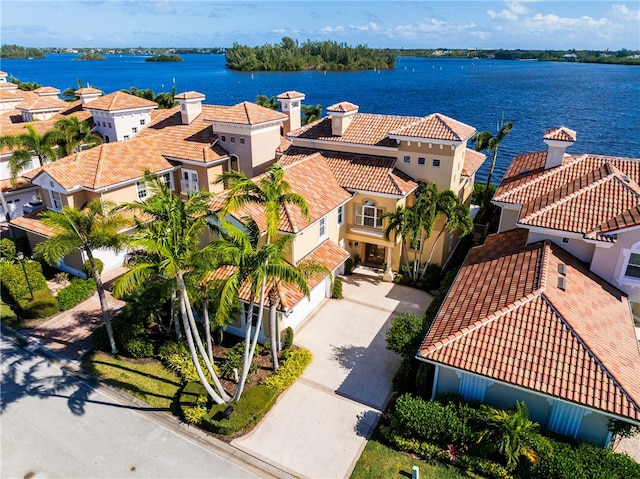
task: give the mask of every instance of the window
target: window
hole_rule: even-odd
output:
[[[130,138],[129,135],[124,135],[123,139],[126,140],[128,140]]]
[[[324,217],[319,220],[319,238],[322,239],[327,236],[326,219],[326,217]]]
[[[251,316],[252,327],[256,327],[257,325],[258,316],[259,312],[259,305],[255,304],[253,306],[253,310]],[[243,303],[244,307],[245,323],[248,322],[249,311],[248,310],[248,305],[247,305]]]
[[[355,223],[359,225],[381,229],[382,227],[382,219],[381,217],[383,210],[376,208],[376,203],[370,200],[365,200],[362,205],[355,205]]]
[[[418,160],[418,164],[421,165],[425,165],[426,160],[425,159],[424,157],[419,157]]]
[[[147,188],[146,184],[143,180],[136,182],[137,196],[139,200],[141,200],[146,198],[148,193],[147,192]]]
[[[338,207],[337,214],[337,222],[338,226],[340,226],[344,224],[344,205],[342,205]]]
[[[240,138],[240,144],[245,144],[245,140],[244,138]]]
[[[138,129],[137,127],[132,127],[132,132],[133,134],[137,133]]]
[[[109,129],[110,128],[112,128],[112,124],[110,121],[108,124]]]
[[[440,159],[433,159],[432,164],[433,167],[440,167]]]
[[[222,135],[221,137],[221,141],[224,142],[226,142],[226,136]]]
[[[635,278],[640,278],[640,253],[631,253],[627,267],[625,272],[625,276]]]
[[[140,125],[143,126],[146,124],[146,120],[144,119],[140,119]]]
[[[563,237],[561,240],[562,244],[568,244],[570,243],[570,239],[569,238]]]
[[[410,163],[411,159],[412,158],[408,155],[405,155],[403,159],[404,163]]]
[[[294,101],[293,103],[292,101],[292,107],[297,107],[299,106],[299,102],[298,101]]]
[[[52,205],[54,210],[61,210],[63,206],[62,198],[60,193],[56,191],[51,191]]]
[[[235,137],[230,137],[230,139],[231,143],[235,143],[236,140]]]
[[[169,189],[173,190],[172,179],[172,173],[168,172],[159,175],[159,179],[165,184],[168,185]]]

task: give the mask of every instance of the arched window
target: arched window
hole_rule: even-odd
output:
[[[109,143],[110,141],[110,139],[108,135],[105,135],[104,137],[104,141],[105,143]]]
[[[383,210],[376,207],[376,203],[371,200],[367,199],[363,201],[362,205],[355,205],[355,223],[358,225],[382,229],[382,219],[381,217]]]

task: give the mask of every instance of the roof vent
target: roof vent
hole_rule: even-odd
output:
[[[621,175],[622,180],[626,182],[626,183],[630,183],[630,179],[628,175],[624,174]]]
[[[562,263],[559,263],[558,266],[558,273],[559,273],[564,276],[566,276],[566,264]]]
[[[558,288],[564,291],[566,290],[566,278],[564,277],[559,277],[558,280]]]

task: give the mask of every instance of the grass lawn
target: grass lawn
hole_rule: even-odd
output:
[[[368,442],[352,474],[350,479],[379,479],[412,478],[412,466],[418,466],[420,471],[419,479],[467,479],[471,477],[478,478],[479,476],[467,474],[451,466],[438,463],[431,464],[421,460],[415,459],[404,453],[395,450],[381,443],[377,431]]]
[[[124,390],[158,410],[169,412],[175,412],[174,400],[181,385],[180,378],[175,374],[165,369],[160,362],[154,360],[147,363],[131,362],[116,358],[101,352],[94,352],[85,356],[82,362],[82,368],[107,382]]]
[[[9,326],[12,327],[17,323],[18,319],[13,310],[6,304],[0,301],[0,316],[1,320]]]

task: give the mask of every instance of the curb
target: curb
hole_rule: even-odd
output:
[[[102,382],[98,377],[81,369],[79,361],[72,361],[48,349],[37,340],[0,323],[0,331],[3,335],[29,352],[47,358],[65,373],[72,375],[86,383],[93,388],[138,411],[142,410],[149,420],[181,437],[198,445],[260,477],[267,479],[295,479],[293,475],[263,460],[213,437],[204,432],[181,421],[175,416],[158,411],[148,410],[151,406],[120,389]]]

